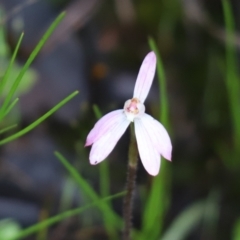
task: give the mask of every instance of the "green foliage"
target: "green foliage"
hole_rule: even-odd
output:
[[[16,237],[19,233],[21,230],[19,224],[11,219],[5,219],[0,221],[0,239],[5,240],[12,239]]]
[[[234,225],[233,228],[232,240],[239,240],[240,238],[240,218],[238,219],[237,220]]]
[[[226,85],[228,102],[230,111],[230,115],[232,139],[232,147],[229,147],[229,142],[222,142],[215,147],[227,167],[233,170],[239,167],[240,161],[239,155],[240,153],[240,113],[239,109],[240,95],[240,78],[238,68],[237,52],[236,51],[234,33],[235,35],[235,30],[232,10],[229,1],[223,0],[222,3],[225,23],[226,29],[226,79],[225,83]]]
[[[169,168],[169,164],[164,159],[161,163],[161,167],[160,172],[157,176],[153,178],[152,185],[147,199],[143,214],[143,220],[142,224],[143,228],[139,237],[139,239],[143,240],[148,238],[151,239],[157,239],[162,231],[164,217],[169,205],[170,197],[170,191],[169,193],[171,178],[171,172]],[[156,44],[152,38],[149,38],[149,44],[152,50],[156,53],[157,57],[157,72],[159,84],[160,96],[160,115],[159,119],[165,127],[169,127],[168,112],[168,104],[166,84],[166,79],[163,65]]]
[[[233,135],[233,140],[235,149],[240,149],[240,113],[239,109],[240,95],[240,79],[238,71],[238,66],[237,55],[235,46],[234,42],[235,42],[234,36],[235,30],[234,24],[233,15],[229,1],[223,0],[222,2],[223,6],[225,23],[226,27],[226,84],[228,96],[229,106],[231,112],[231,116],[233,129],[232,133]]]
[[[98,206],[102,204],[104,205],[106,202],[111,200],[115,198],[121,197],[125,194],[123,193],[120,193],[94,201],[93,202],[82,207],[66,211],[57,215],[53,217],[48,218],[48,219],[38,223],[21,231],[13,237],[6,239],[4,240],[19,240],[38,232],[39,231],[42,229],[46,228],[75,215],[79,214],[88,209],[93,207],[94,206]]]
[[[23,33],[21,34],[13,54],[9,63],[10,54],[10,50],[9,52],[8,46],[5,40],[4,32],[3,28],[0,28],[0,80],[1,78],[0,85],[0,98],[5,98],[9,92],[12,86],[20,71],[20,68],[16,62],[15,64],[15,59],[24,35]],[[32,87],[36,81],[36,73],[33,69],[29,68],[28,68],[23,77],[21,83],[18,87],[15,94],[19,96],[29,91]]]
[[[46,113],[31,124],[25,128],[14,134],[0,141],[0,145],[2,145],[14,140],[22,136],[27,133],[33,129],[41,123],[55,112],[64,105],[68,102],[74,97],[78,94],[78,91],[76,91],[74,92],[60,102],[50,110]]]
[[[30,66],[33,61],[43,46],[54,30],[62,20],[66,14],[62,12],[50,26],[37,45],[33,51],[30,55],[27,61],[20,71],[6,95],[0,108],[0,121],[11,111],[18,102],[18,97],[12,101],[12,99],[15,93],[19,88],[20,83]],[[29,132],[41,123],[69,101],[78,94],[78,91],[75,91],[67,97],[60,102],[54,107],[41,117],[25,128],[14,134],[0,141],[0,146],[14,140]],[[14,63],[24,34],[21,34],[9,64],[1,80],[0,85],[0,96],[2,97],[4,96],[3,92],[5,88],[9,81],[11,71],[13,70]],[[12,126],[5,126],[0,132],[5,132],[13,128]]]
[[[22,68],[14,82],[9,92],[4,100],[0,110],[0,120],[1,120],[6,110],[9,105],[11,100],[12,100],[13,96],[17,89],[24,75],[39,52],[44,45],[47,40],[58,25],[61,22],[65,15],[65,13],[61,13],[56,19],[50,26],[37,45]],[[23,36],[22,36],[22,34],[19,40],[19,45]],[[16,52],[17,52],[18,47],[17,45]],[[13,58],[13,63],[15,59],[16,58]]]
[[[100,192],[102,197],[104,197],[110,195],[110,183],[109,164],[108,162],[107,159],[101,163],[99,167],[100,173],[99,179],[100,181]],[[112,239],[116,239],[117,233],[111,223],[111,217],[109,217],[108,212],[104,212],[103,214],[104,219],[105,227],[107,230]],[[98,106],[97,105],[93,105],[93,110],[97,119],[100,119],[102,116],[102,114]]]
[[[202,218],[205,205],[204,201],[200,201],[200,202],[195,203],[186,208],[185,210],[176,217],[171,225],[165,233],[161,239],[162,240],[181,240],[186,239],[187,235],[198,225],[199,225]]]
[[[87,197],[96,202],[100,201],[100,197],[98,195],[85,179],[81,176],[79,172],[58,152],[55,152],[55,155],[68,171],[72,177],[76,182],[81,190],[87,195]],[[113,227],[117,229],[121,229],[122,224],[122,220],[121,219],[111,208],[107,203],[103,203],[99,202],[98,207],[101,211],[103,215],[108,215],[108,216],[111,220],[110,222],[109,220],[110,227]]]

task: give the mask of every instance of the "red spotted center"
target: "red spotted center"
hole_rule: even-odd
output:
[[[127,111],[128,112],[136,115],[137,114],[139,113],[138,104],[139,104],[139,100],[135,98],[134,98],[130,100],[129,107],[128,105],[126,109]]]
[[[125,113],[128,120],[133,122],[136,117],[140,117],[145,111],[145,106],[141,103],[139,99],[135,98],[133,98],[131,99],[126,101],[124,105],[124,113]]]

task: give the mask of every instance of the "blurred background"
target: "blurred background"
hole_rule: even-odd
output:
[[[183,239],[237,239],[237,234],[240,230],[240,148],[235,137],[234,115],[232,111],[231,92],[227,84],[226,47],[226,33],[222,3],[218,0],[92,0],[0,0],[0,62],[0,75],[2,76],[22,30],[25,34],[12,74],[18,71],[48,27],[61,11],[66,11],[66,16],[50,38],[26,74],[19,93],[20,99],[19,104],[2,124],[19,122],[19,130],[39,117],[74,90],[80,90],[79,95],[72,100],[46,121],[30,133],[1,147],[0,154],[0,220],[13,219],[18,227],[24,228],[63,211],[86,203],[86,199],[62,165],[52,153],[57,150],[64,154],[95,190],[99,191],[99,165],[91,166],[88,160],[89,148],[83,148],[86,136],[97,120],[92,108],[93,104],[97,104],[103,114],[115,109],[122,108],[126,100],[131,98],[137,74],[143,58],[150,50],[147,37],[155,39],[162,59],[166,75],[169,105],[170,133],[173,145],[173,163],[166,163],[172,174],[168,177],[170,197],[163,223],[163,232],[168,229],[180,213],[193,204],[207,198],[211,205],[205,216]],[[25,239],[109,239],[103,227],[102,219],[92,209],[81,215],[70,218],[49,229],[44,238],[32,236]],[[108,159],[110,174],[110,188],[112,194],[122,191],[125,185],[129,136],[126,132]],[[141,230],[142,214],[145,205],[139,196],[146,194],[153,180],[139,163],[136,197],[133,222],[136,229]],[[159,85],[156,77],[146,103],[147,112],[157,118],[159,114]],[[238,53],[240,45],[238,32],[240,25],[240,1],[232,0],[231,5],[236,28],[234,45]],[[120,216],[122,211],[122,199],[113,201],[113,208]],[[240,113],[240,99],[237,106]]]

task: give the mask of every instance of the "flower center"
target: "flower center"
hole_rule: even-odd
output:
[[[137,117],[145,112],[145,108],[144,104],[141,103],[139,99],[135,98],[133,98],[131,99],[126,101],[124,105],[124,112],[126,115],[128,119],[128,120],[133,122],[134,118]]]

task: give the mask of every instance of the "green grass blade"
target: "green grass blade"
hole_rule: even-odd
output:
[[[110,195],[110,184],[109,165],[107,158],[106,160],[102,162],[99,166],[100,172],[100,193],[102,197],[104,197]],[[105,227],[107,230],[112,239],[116,239],[117,234],[114,228],[111,227],[111,218],[107,212],[105,212],[104,215],[104,219]],[[94,104],[93,106],[93,110],[97,119],[100,119],[102,116],[102,114],[98,106]],[[110,208],[111,204],[109,201],[109,206]]]
[[[41,117],[25,128],[18,132],[0,141],[0,145],[2,145],[14,140],[22,136],[30,131],[41,123],[55,112],[64,105],[68,102],[74,97],[78,94],[78,91],[75,91],[60,102],[54,107],[46,113]]]
[[[233,230],[232,235],[232,240],[239,240],[240,238],[240,218],[238,218],[234,224],[233,228],[232,232]]]
[[[67,178],[66,178],[64,182],[63,189],[60,199],[60,203],[59,212],[62,212],[69,209],[71,207],[73,199],[74,193],[75,195],[76,184],[73,180],[73,179],[69,177]]]
[[[5,72],[1,81],[0,82],[0,96],[1,96],[7,81],[10,73],[12,69],[12,67],[15,61],[18,51],[24,35],[24,34],[23,32],[20,36],[16,46],[13,54],[9,64]]]
[[[17,125],[18,124],[13,124],[13,125],[6,127],[0,130],[0,134],[2,134],[16,127]]]
[[[161,240],[181,240],[186,239],[187,235],[198,225],[203,217],[203,213],[205,209],[205,201],[202,201],[195,203],[190,206],[182,212],[175,218],[173,222],[167,230]]]
[[[93,110],[95,115],[97,119],[100,119],[102,116],[102,114],[99,108],[95,103],[93,106]]]
[[[157,57],[157,71],[159,87],[160,101],[160,112],[159,119],[164,126],[168,129],[169,128],[168,123],[169,125],[169,117],[167,91],[166,82],[166,78],[163,64],[156,44],[154,40],[150,36],[149,40],[149,44],[152,51],[154,51]]]
[[[17,103],[19,100],[19,98],[16,98],[9,106],[4,113],[3,118],[6,116],[7,116],[7,115]]]
[[[162,159],[161,164],[161,168],[160,172],[153,180],[151,188],[143,214],[142,233],[141,239],[157,239],[162,231],[164,217],[168,207],[170,195],[169,191],[170,187],[171,173],[168,162]],[[157,70],[159,85],[161,110],[159,119],[167,129],[169,127],[168,112],[168,105],[166,83],[166,79],[164,69],[155,41],[151,38],[149,38],[149,44],[151,48],[155,53],[157,57]]]
[[[226,29],[226,66],[227,67],[226,74],[226,84],[231,115],[233,130],[233,138],[235,149],[240,149],[240,113],[239,109],[240,93],[240,84],[238,72],[238,65],[236,49],[234,45],[234,37],[235,29],[232,10],[229,1],[225,0],[222,0],[223,10]]]
[[[1,120],[3,115],[13,96],[22,78],[29,67],[41,49],[47,40],[58,25],[61,22],[65,15],[64,11],[63,13],[60,14],[50,26],[37,45],[33,51],[30,55],[24,66],[22,68],[20,72],[12,86],[10,90],[3,103],[3,105],[0,111],[0,120]]]
[[[101,163],[99,167],[100,169],[100,192],[102,197],[108,196],[110,193],[110,189],[109,182],[110,184],[109,170],[109,166],[108,161],[105,161]],[[93,106],[93,110],[97,119],[100,119],[102,116],[102,114],[100,110],[97,105],[94,104]]]
[[[91,198],[91,200],[96,201],[96,202],[100,200],[100,198],[98,195],[89,184],[80,174],[62,155],[58,152],[54,152],[55,155],[69,172],[73,178],[77,183],[79,185],[80,189],[84,191],[89,198]],[[118,229],[121,229],[122,225],[122,221],[120,217],[111,209],[107,203],[100,203],[99,201],[98,207],[102,212],[104,215],[106,212],[111,219],[111,225]]]
[[[13,238],[5,239],[8,240],[18,240],[26,237],[37,232],[42,229],[52,226],[52,225],[64,220],[65,219],[81,213],[82,212],[94,206],[98,206],[100,203],[103,204],[116,198],[122,197],[125,193],[123,192],[110,196],[106,197],[102,199],[98,199],[98,200],[86,205],[82,207],[71,210],[66,211],[48,219],[34,225],[26,229],[21,231],[20,234],[19,234]]]

